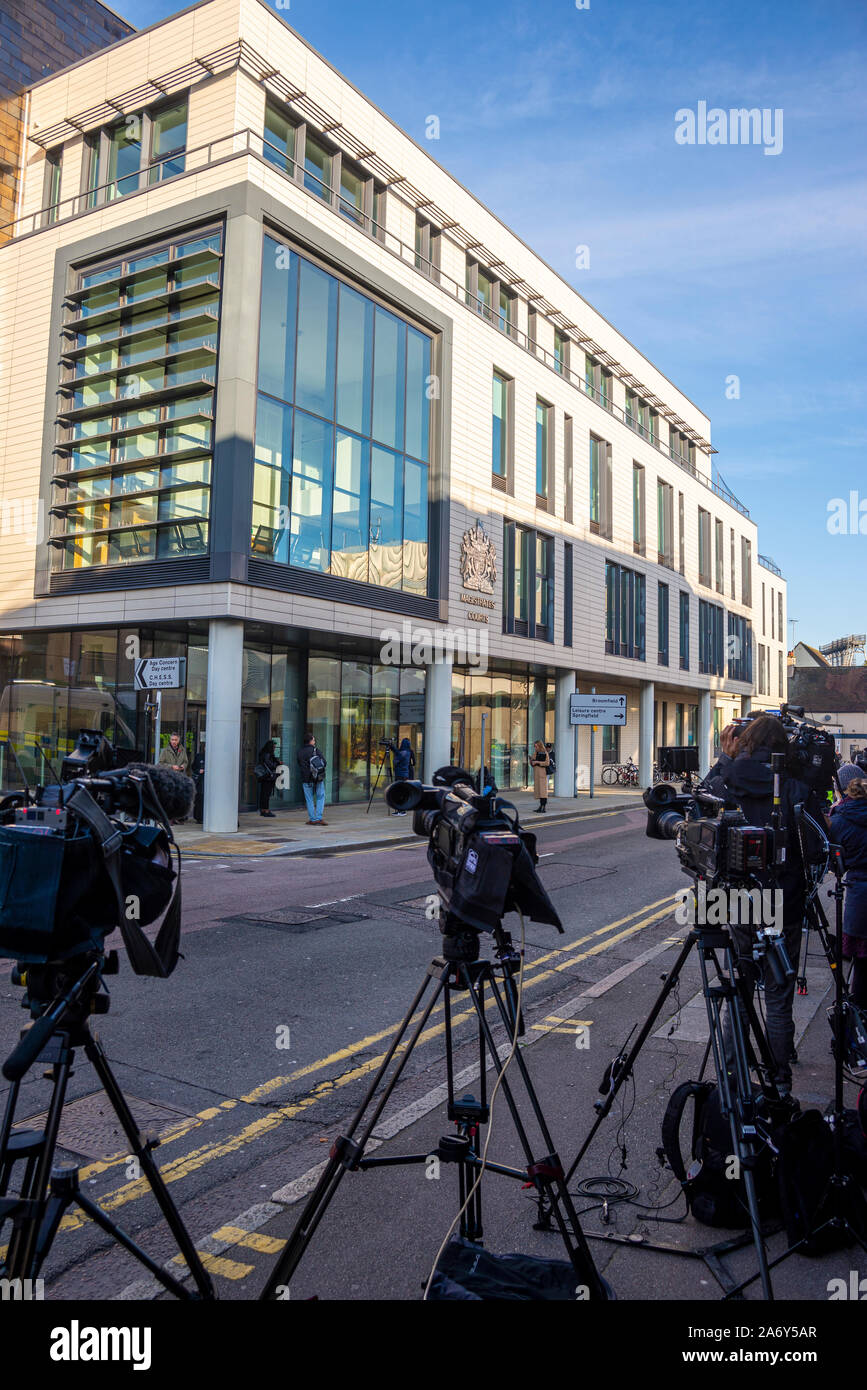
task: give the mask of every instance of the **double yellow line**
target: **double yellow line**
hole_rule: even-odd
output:
[[[332,1079],[322,1080],[298,1101],[272,1109],[224,1140],[209,1142],[160,1166],[165,1183],[178,1181],[266,1136],[293,1118],[312,1109],[319,1102],[377,1070],[386,1055],[384,1051]],[[638,921],[634,912],[540,956],[524,967],[524,991],[530,990],[671,915],[680,894],[673,894],[639,908]],[[179,1125],[162,1139],[162,1147],[178,1141],[198,1126],[241,1103],[260,1104],[277,1090],[347,1060],[393,1036],[398,1025],[394,1024],[287,1075],[274,1077],[239,1098],[211,1107]],[[150,1190],[145,1179],[138,1177],[103,1195],[99,1201],[104,1210],[112,1211],[148,1194]],[[81,1170],[82,1181],[130,1162],[126,1153],[91,1164]],[[89,1220],[81,1213],[69,1213],[60,1225],[62,1230],[76,1230]],[[425,1028],[418,1041],[428,1042],[444,1032],[444,1020]],[[451,1014],[453,1025],[475,1016],[474,1008]],[[444,1013],[442,1002],[431,1012],[431,1018]]]

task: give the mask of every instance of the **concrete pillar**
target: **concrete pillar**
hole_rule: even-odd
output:
[[[699,753],[699,774],[702,778],[706,776],[713,764],[713,711],[715,703],[713,693],[709,691],[700,692],[697,719],[698,726],[697,734]]]
[[[644,788],[649,787],[653,782],[655,686],[652,681],[642,683],[640,691],[639,710],[639,784]]]
[[[574,790],[575,767],[574,762],[575,743],[573,730],[570,721],[570,696],[575,690],[575,673],[571,671],[560,671],[557,676],[555,698],[555,734],[554,738],[556,761],[554,777],[554,795],[558,797],[572,797]]]
[[[435,770],[449,764],[451,759],[452,673],[451,658],[444,654],[444,659],[428,665],[426,669],[426,697],[424,763],[424,780],[429,783]],[[486,760],[490,766],[490,757],[486,754]]]
[[[205,792],[203,825],[206,831],[221,832],[237,830],[240,774],[241,702],[243,667],[243,621],[229,618],[214,618],[209,623],[208,653]]]
[[[741,701],[741,717],[745,716],[751,713],[752,709],[752,696],[748,695],[743,695]]]

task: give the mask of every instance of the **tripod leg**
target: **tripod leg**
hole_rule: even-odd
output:
[[[725,948],[726,979],[717,987],[711,986],[708,973],[707,954],[703,949],[699,951],[702,982],[723,1115],[729,1120],[733,1149],[744,1183],[751,1226],[764,1296],[770,1302],[774,1298],[752,1167],[756,1152],[753,1142],[745,1136],[744,1127],[753,1123],[754,1103],[741,1017],[737,1004],[737,992],[732,980],[734,973],[733,948],[730,942]],[[734,1092],[722,1037],[721,1005],[727,998],[730,1008]]]
[[[209,1299],[215,1298],[212,1282],[173,1201],[149,1146],[143,1142],[134,1117],[112,1072],[101,1044],[92,1034],[87,1032],[84,1043],[85,1051],[117,1116],[133,1152],[139,1160],[147,1181],[202,1297]],[[121,1233],[115,1229],[111,1231],[129,1248],[134,1244],[127,1238],[121,1239]],[[87,1202],[87,1198],[80,1198],[82,1206]],[[152,1262],[145,1260],[150,1268]],[[94,1215],[88,1206],[88,1213]]]
[[[527,1172],[538,1189],[546,1194],[567,1253],[580,1284],[587,1287],[596,1298],[605,1299],[607,1295],[589,1250],[565,1180],[562,1168],[523,1057],[519,1049],[515,1048],[514,1058],[548,1152],[541,1163],[535,1158],[486,1017],[473,984],[465,973],[472,1001],[514,1123],[518,1138],[527,1160]],[[514,1016],[510,1017],[492,974],[491,990],[508,1033],[510,1025],[514,1034]]]
[[[37,1278],[40,1260],[40,1232],[45,1214],[51,1170],[68,1082],[74,1057],[68,1033],[58,1031],[57,1038],[60,1044],[59,1060],[53,1064],[53,1087],[40,1150],[34,1165],[28,1164],[20,1197],[30,1203],[30,1214],[13,1221],[13,1231],[8,1248],[6,1266],[9,1278]]]
[[[416,1045],[437,1000],[444,988],[452,967],[438,960],[430,967],[388,1050],[350,1124],[346,1134],[340,1136],[333,1146],[323,1173],[309,1197],[276,1263],[260,1297],[261,1302],[281,1297],[280,1290],[288,1284],[330,1203],[347,1169],[357,1166],[374,1127]],[[426,1004],[397,1068],[389,1080],[371,1118],[367,1112],[434,975],[437,979],[436,987]],[[354,1133],[366,1118],[365,1131],[357,1142],[352,1139]]]

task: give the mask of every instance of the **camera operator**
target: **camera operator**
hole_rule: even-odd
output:
[[[844,763],[838,770],[837,781],[843,797],[831,808],[831,836],[842,847],[847,870],[843,944],[843,958],[853,961],[852,986],[852,1001],[861,1008],[867,1007],[867,778],[859,765]]]
[[[728,726],[721,738],[722,755],[702,785],[714,795],[733,799],[741,807],[749,823],[759,827],[771,824],[773,809],[773,787],[772,754],[789,755],[789,743],[783,722],[772,715],[759,715],[744,727]],[[825,810],[819,796],[789,770],[789,763],[781,779],[781,817],[787,840],[786,861],[777,872],[775,887],[783,892],[783,940],[790,962],[797,962],[806,900],[806,888],[794,810],[801,802],[820,822]],[[777,1066],[777,1082],[781,1093],[790,1093],[792,1080],[791,1063],[797,1059],[794,1044],[793,1002],[796,982],[795,977],[780,985],[766,965],[756,966],[752,954],[755,931],[741,924],[730,928],[747,979],[757,983],[760,969],[764,983],[765,1011],[768,1040]],[[731,1035],[730,1023],[727,1018],[724,1034],[728,1054]]]
[[[410,741],[407,737],[404,737],[397,749],[393,754],[393,781],[407,781],[413,778],[415,770],[415,760]],[[406,810],[397,810],[396,815],[406,815]]]

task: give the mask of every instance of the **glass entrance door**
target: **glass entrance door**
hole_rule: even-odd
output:
[[[254,770],[257,761],[258,749],[258,734],[261,712],[257,709],[243,708],[241,720],[241,761],[240,784],[240,809],[245,810],[255,809],[258,801],[258,793]]]

